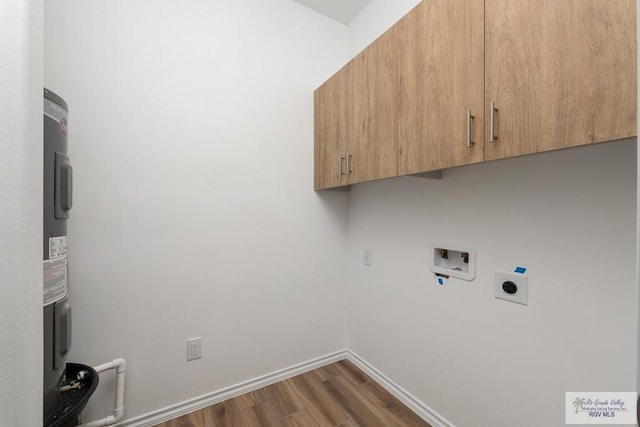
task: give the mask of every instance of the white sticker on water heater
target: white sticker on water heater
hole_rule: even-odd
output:
[[[61,236],[59,237],[53,237],[49,238],[49,259],[60,257],[67,254],[68,245],[68,241],[67,236]]]
[[[68,263],[67,259],[68,241],[67,236],[49,237],[49,259],[43,261],[43,292],[44,306],[52,304],[64,298],[67,294],[67,267]]]
[[[65,255],[55,258],[43,261],[43,271],[44,275],[43,280],[44,285],[43,292],[44,306],[52,304],[64,298],[67,294],[67,255]]]

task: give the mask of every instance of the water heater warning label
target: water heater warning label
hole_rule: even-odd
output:
[[[67,249],[68,247],[66,235],[59,237],[54,237],[49,239],[49,259],[43,261],[43,270],[44,276],[43,281],[44,285],[43,290],[44,307],[56,302],[67,296]]]
[[[68,245],[68,241],[66,236],[62,236],[60,237],[55,237],[49,238],[49,259],[60,257],[67,254]]]
[[[44,287],[43,292],[44,302],[44,306],[57,302],[67,295],[67,256],[65,255],[60,257],[43,261],[44,279]]]

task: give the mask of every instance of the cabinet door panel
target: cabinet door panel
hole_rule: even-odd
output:
[[[314,188],[317,190],[347,185],[346,161],[341,161],[340,156],[346,155],[346,143],[353,140],[352,111],[352,101],[351,66],[347,65],[328,80],[314,92]]]
[[[424,0],[397,24],[399,64],[398,175],[416,173],[483,161],[485,112],[484,99],[484,0]],[[476,143],[467,148],[467,108],[475,118],[471,124],[471,140]]]
[[[636,102],[636,13],[635,0],[486,0],[486,103],[494,101],[497,109],[495,123],[496,142],[485,146],[487,160],[514,156],[627,137],[635,135],[637,111]]]
[[[353,91],[355,152],[351,182],[362,182],[371,180],[397,176],[397,37],[396,28],[392,27],[352,60]]]

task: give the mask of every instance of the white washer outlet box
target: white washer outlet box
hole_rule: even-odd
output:
[[[433,244],[432,249],[431,272],[447,276],[454,277],[469,281],[474,279],[475,275],[475,252],[473,249],[444,244]]]

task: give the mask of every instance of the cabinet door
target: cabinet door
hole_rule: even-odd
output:
[[[392,27],[352,60],[352,71],[355,149],[355,154],[349,166],[353,171],[350,177],[352,183],[361,182],[397,176],[397,44],[397,35],[396,28]]]
[[[495,102],[494,134],[497,138],[494,143],[486,144],[486,160],[502,158],[633,136],[636,132],[636,12],[634,0],[486,0],[486,103]]]
[[[346,144],[353,140],[352,101],[351,66],[347,65],[328,80],[314,92],[314,188],[317,190],[347,185],[346,156]]]
[[[398,169],[399,175],[417,173],[483,161],[485,112],[484,99],[484,0],[424,0],[397,23],[399,43],[399,68]],[[468,123],[467,109],[475,118]],[[470,133],[469,139],[471,143],[467,144],[468,124]]]

